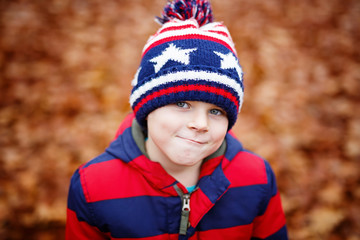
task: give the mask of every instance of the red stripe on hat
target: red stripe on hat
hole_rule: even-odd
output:
[[[222,35],[229,38],[229,36],[226,32],[222,31],[210,30],[205,30],[208,32],[216,33],[220,35]]]
[[[161,29],[156,35],[169,31],[177,30],[181,30],[190,28],[197,29],[197,27],[195,25],[191,24],[187,24],[185,25],[175,26],[171,26]]]
[[[201,91],[205,92],[214,93],[222,96],[229,99],[235,104],[238,109],[239,105],[239,104],[235,96],[233,95],[229,92],[223,89],[214,87],[212,86],[201,85],[197,84],[198,85],[184,85],[166,88],[152,93],[148,95],[139,102],[134,108],[134,113],[136,114],[139,109],[145,104],[150,101],[156,98],[161,96],[166,95],[173,93],[183,92],[196,91]]]
[[[227,43],[226,42],[214,37],[206,36],[198,34],[191,34],[187,35],[184,35],[168,37],[154,42],[148,47],[144,51],[142,55],[142,57],[152,48],[156,46],[160,45],[164,43],[177,40],[192,39],[198,39],[211,41],[216,42],[225,46],[237,56],[237,55],[234,49]]]

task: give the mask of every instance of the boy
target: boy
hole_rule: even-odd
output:
[[[119,129],[114,140],[104,153],[79,168],[72,177],[69,193],[66,234],[67,239],[227,239],[287,239],[285,220],[274,175],[268,163],[259,157],[245,150],[239,142],[228,132],[234,124],[242,104],[243,95],[242,72],[231,37],[225,26],[212,20],[210,5],[207,1],[182,1],[178,0],[168,4],[164,10],[163,17],[158,19],[163,25],[148,41],[143,50],[142,61],[132,84],[133,89],[129,100],[134,112],[126,118]]]

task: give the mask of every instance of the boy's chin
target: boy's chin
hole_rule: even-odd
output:
[[[180,167],[192,167],[196,166],[202,162],[204,158],[202,158],[197,155],[197,156],[192,157],[186,156],[188,157],[176,157],[175,159],[171,159],[172,162]]]

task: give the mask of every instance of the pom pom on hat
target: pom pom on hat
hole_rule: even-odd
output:
[[[193,18],[197,20],[199,26],[212,22],[213,18],[211,6],[208,0],[178,0],[173,2],[169,1],[165,7],[162,14],[162,18],[156,17],[157,22],[163,24],[173,19],[185,20]]]
[[[154,35],[149,38],[143,49],[141,63],[132,82],[133,88],[129,99],[137,120],[142,127],[146,128],[146,118],[149,113],[156,109],[165,105],[182,101],[201,101],[217,105],[226,111],[229,122],[228,130],[232,128],[243,103],[243,73],[239,63],[234,45],[229,32],[223,24],[218,22],[213,22],[212,10],[209,2],[205,0],[176,0],[167,3],[162,14],[162,18],[156,18],[163,25]]]

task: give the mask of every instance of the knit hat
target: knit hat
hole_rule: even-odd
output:
[[[156,19],[162,26],[154,35],[150,37],[143,49],[141,63],[132,82],[133,87],[130,98],[130,103],[140,125],[146,128],[146,118],[149,113],[160,107],[181,101],[202,101],[216,105],[226,111],[230,129],[235,123],[243,101],[243,74],[232,39],[228,30],[222,23],[212,21],[213,17],[210,3],[206,0],[177,0],[167,3],[161,17]]]

